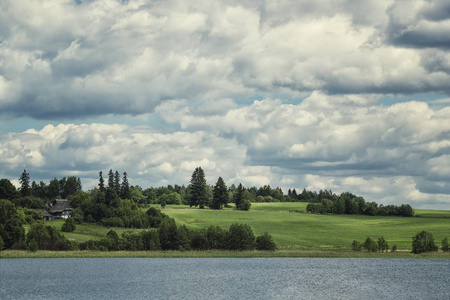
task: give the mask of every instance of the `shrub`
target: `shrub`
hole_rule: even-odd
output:
[[[367,251],[368,252],[376,252],[378,250],[377,243],[373,241],[370,237],[367,237],[364,243],[363,242],[363,246]]]
[[[61,230],[64,232],[71,232],[75,231],[76,228],[75,221],[73,218],[68,218],[62,226]]]
[[[39,246],[38,245],[37,241],[33,239],[33,240],[29,242],[28,246],[28,250],[31,252],[35,252],[37,251]]]
[[[378,250],[381,252],[387,251],[386,252],[389,250],[389,246],[387,242],[384,238],[385,237],[380,237],[377,242],[378,246]]]
[[[276,245],[271,235],[266,232],[264,234],[257,237],[256,240],[256,249],[259,250],[265,250],[272,251],[276,250]]]
[[[227,245],[229,250],[238,250],[242,251],[247,250],[253,250],[255,246],[255,238],[252,230],[250,226],[246,224],[237,224],[235,223],[230,226],[227,236]]]
[[[361,251],[362,249],[362,244],[356,240],[353,240],[352,245],[353,252],[354,251]]]
[[[450,251],[449,250],[448,238],[446,236],[446,238],[442,240],[442,251],[446,252]]]
[[[418,254],[419,253],[433,251],[437,251],[439,248],[435,245],[433,236],[430,232],[424,231],[420,231],[413,237],[412,248],[412,253]]]
[[[397,245],[394,244],[392,247],[391,251],[393,252],[397,251]]]

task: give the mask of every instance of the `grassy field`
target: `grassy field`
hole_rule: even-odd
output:
[[[202,229],[214,224],[227,230],[232,223],[242,223],[249,224],[257,236],[267,231],[272,235],[279,249],[276,254],[251,254],[257,256],[282,256],[315,257],[319,251],[321,256],[332,257],[358,257],[362,255],[367,258],[368,254],[350,253],[352,240],[363,242],[368,235],[375,240],[383,235],[390,245],[397,245],[399,253],[392,253],[396,257],[410,254],[412,237],[419,231],[426,230],[433,234],[436,243],[440,248],[442,239],[446,237],[450,238],[450,211],[426,210],[414,210],[420,217],[407,218],[403,217],[376,217],[357,215],[325,215],[309,214],[289,211],[301,211],[305,210],[307,203],[252,203],[251,211],[238,211],[231,208],[223,210],[198,209],[185,206],[168,205],[161,211],[175,219],[178,225],[184,225],[192,229]],[[81,242],[91,239],[98,239],[105,236],[110,229],[96,224],[78,224],[74,233],[63,233],[68,239]],[[214,250],[201,255],[197,252],[187,252],[183,254],[170,254],[172,258],[178,255],[202,257],[215,256],[231,256],[246,257],[252,255],[243,253],[237,254],[223,254]],[[62,220],[46,222],[60,231]],[[165,257],[169,254],[158,254],[135,254],[147,257]],[[119,234],[130,229],[114,228]],[[123,252],[109,255],[125,256],[130,255]],[[20,256],[24,255],[20,251],[15,254],[8,254]],[[7,251],[3,251],[0,257],[5,257]],[[443,253],[438,256],[450,257]]]
[[[450,237],[450,211],[420,210],[415,212],[423,217],[408,218],[402,217],[377,217],[358,215],[322,215],[291,212],[289,210],[305,210],[307,203],[252,203],[251,211],[237,211],[233,209],[218,211],[206,209],[202,210],[181,206],[167,206],[162,212],[174,218],[179,225],[185,224],[188,228],[197,229],[205,228],[211,225],[217,225],[227,229],[232,223],[246,223],[252,227],[255,235],[259,235],[267,231],[272,235],[279,248],[283,250],[321,250],[344,251],[351,250],[351,244],[354,239],[363,242],[368,235],[375,240],[383,235],[391,247],[395,243],[400,251],[410,251],[412,238],[418,231],[426,230],[432,233],[438,246],[445,237]]]

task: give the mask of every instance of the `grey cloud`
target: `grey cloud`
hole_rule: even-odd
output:
[[[443,54],[427,56],[407,49],[400,52],[395,47],[371,48],[363,46],[387,23],[386,9],[389,1],[329,1],[265,1],[237,1],[225,4],[219,1],[194,2],[172,1],[135,1],[126,3],[112,2],[108,6],[99,1],[86,1],[79,5],[57,2],[43,12],[38,2],[31,1],[22,6],[18,1],[9,1],[4,5],[0,18],[2,24],[0,54],[0,83],[7,82],[7,94],[3,96],[0,90],[0,110],[4,114],[45,119],[53,119],[113,114],[146,114],[167,100],[184,99],[191,105],[198,106],[205,102],[228,98],[239,104],[239,99],[259,97],[299,99],[316,90],[332,94],[398,93],[403,94],[434,92],[449,93],[447,65],[439,63],[449,60]],[[397,16],[397,2],[389,11],[391,36],[395,35],[398,29],[421,20],[435,23],[444,17],[435,14],[433,10],[413,12],[413,17],[404,22]],[[368,18],[362,13],[369,10],[374,13]],[[33,19],[25,18],[25,14],[34,15]],[[418,64],[417,55],[422,57]]]
[[[435,48],[450,49],[450,38],[448,34],[449,30],[450,10],[450,4],[445,0],[435,0],[431,1],[421,0],[415,6],[409,1],[397,1],[389,8],[387,12],[389,16],[389,23],[386,30],[387,34],[388,42],[396,46],[418,48]]]

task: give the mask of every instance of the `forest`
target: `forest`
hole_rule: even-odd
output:
[[[261,187],[245,187],[241,184],[228,187],[220,176],[215,185],[207,185],[203,169],[199,167],[194,170],[188,186],[171,185],[160,187],[143,189],[139,186],[130,185],[126,171],[121,177],[119,172],[110,170],[105,181],[103,171],[99,172],[98,187],[83,192],[80,178],[71,176],[60,179],[53,178],[49,183],[31,181],[29,174],[25,169],[19,179],[20,185],[18,189],[7,179],[0,179],[0,249],[57,250],[79,249],[84,250],[203,250],[211,249],[242,250],[275,250],[276,246],[270,234],[265,233],[255,238],[251,227],[245,224],[234,224],[228,229],[212,226],[204,230],[190,230],[184,226],[177,226],[173,220],[154,206],[156,204],[163,208],[168,204],[175,205],[188,205],[192,207],[218,209],[229,207],[245,211],[250,210],[252,202],[309,202],[306,213],[353,214],[380,215],[413,216],[413,210],[409,205],[395,206],[383,206],[372,202],[366,203],[364,199],[348,192],[337,195],[328,190],[310,191],[304,190],[300,193],[293,189],[284,194],[281,188],[272,188],[268,185]],[[83,222],[100,224],[109,227],[144,229],[138,232],[124,232],[121,237],[112,229],[104,239],[76,244],[67,240],[63,235],[42,221],[44,211],[50,211],[51,203],[56,199],[68,199],[71,206],[70,217],[65,220],[62,231],[70,232]],[[24,226],[28,229],[26,233]]]

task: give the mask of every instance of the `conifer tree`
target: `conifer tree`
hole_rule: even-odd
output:
[[[204,172],[201,167],[197,167],[193,173],[191,179],[189,187],[190,194],[189,203],[192,208],[192,206],[196,207],[203,208],[208,204],[207,188],[205,176]]]
[[[23,197],[27,196],[31,194],[30,179],[29,173],[24,169],[24,170],[19,179],[20,185],[21,183],[20,192],[21,196]]]
[[[211,202],[211,208],[216,209],[220,209],[227,205],[229,196],[228,194],[228,190],[222,178],[220,176],[214,188],[212,204]]]
[[[99,174],[99,182],[98,186],[100,191],[103,192],[105,191],[104,180],[102,175],[102,171],[100,171]]]
[[[124,172],[123,175],[121,189],[121,193],[120,195],[122,199],[130,199],[131,197],[131,193],[127,176],[127,172]]]
[[[120,195],[120,187],[121,189],[120,180],[120,175],[118,171],[116,170],[114,174],[114,180],[113,185],[114,185],[113,187],[118,195]]]
[[[251,205],[250,201],[248,199],[245,194],[246,194],[246,192],[244,188],[241,183],[240,183],[233,196],[233,201],[234,199],[235,205],[237,210],[249,210]]]
[[[108,187],[110,188],[114,188],[114,174],[112,170],[113,169],[110,169],[108,175]]]

